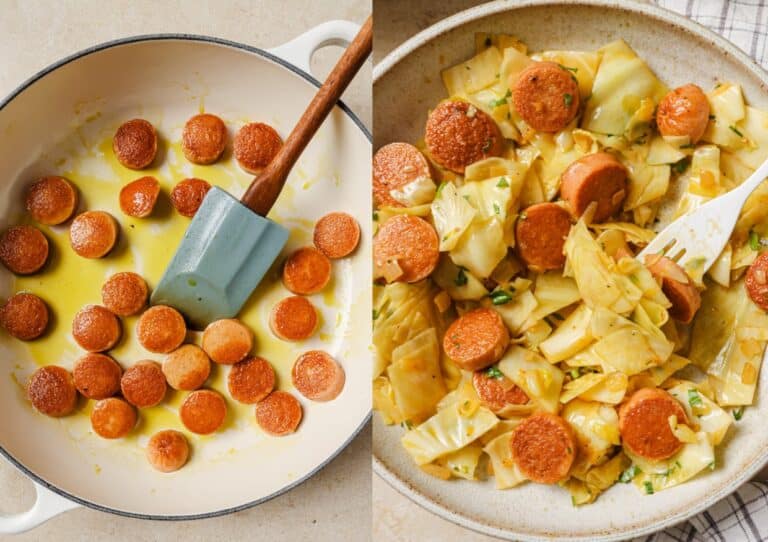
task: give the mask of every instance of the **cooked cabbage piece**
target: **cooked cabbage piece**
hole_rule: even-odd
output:
[[[431,211],[436,231],[439,237],[439,251],[450,251],[455,247],[464,233],[469,227],[477,213],[476,209],[464,198],[460,195],[455,185],[450,182],[443,182],[438,189],[436,196],[431,205]]]
[[[469,480],[477,479],[477,469],[480,458],[483,452],[482,446],[477,443],[472,443],[456,451],[442,457],[437,460],[438,464],[445,466],[450,471],[452,476]]]
[[[579,473],[583,477],[588,469],[593,466],[602,463],[615,446],[620,444],[618,415],[615,408],[595,402],[576,399],[565,405],[562,414],[563,418],[568,421],[573,429],[578,443],[579,449],[576,462],[573,468],[574,474]]]
[[[738,127],[745,116],[745,107],[741,87],[736,84],[726,82],[720,84],[707,95],[710,106],[710,113],[712,117],[702,138],[703,141],[712,143],[733,151],[743,148],[745,144],[744,137],[739,135],[740,130]]]
[[[449,97],[466,97],[471,94],[488,87],[494,84],[498,78],[502,61],[502,55],[497,47],[489,47],[468,60],[442,71],[441,76]]]
[[[451,298],[455,300],[478,300],[488,296],[488,291],[480,280],[469,271],[462,267],[455,265],[447,255],[441,255],[438,265],[432,276],[436,284],[448,292]]]
[[[398,189],[390,190],[390,195],[396,200],[407,207],[414,207],[428,204],[432,202],[435,196],[436,190],[436,186],[432,179],[425,177],[420,177]]]
[[[498,436],[489,442],[483,450],[488,454],[493,471],[495,483],[497,489],[507,489],[523,483],[526,479],[512,459],[510,444],[512,433],[510,430]]]
[[[683,406],[690,421],[703,432],[709,436],[711,443],[715,446],[721,443],[733,421],[733,417],[714,402],[703,392],[697,384],[687,381],[682,381],[667,391]]]
[[[507,254],[507,246],[504,240],[504,230],[502,220],[492,217],[490,218],[475,218],[468,228],[461,236],[456,244],[450,252],[451,258],[456,265],[466,268],[476,276],[482,278],[487,278]]]
[[[532,59],[538,61],[551,61],[559,64],[572,73],[579,86],[579,93],[581,98],[585,99],[591,94],[594,80],[600,61],[600,56],[597,52],[591,51],[547,51],[530,56]]]
[[[540,409],[548,412],[557,413],[559,409],[559,399],[564,377],[564,373],[535,352],[516,345],[511,345],[502,359],[498,363],[499,370],[521,388]]]
[[[554,363],[562,361],[573,356],[591,344],[594,340],[591,331],[592,310],[582,303],[566,318],[548,338],[540,343],[539,348],[549,362]]]
[[[713,469],[715,465],[714,447],[706,432],[698,432],[696,436],[696,443],[686,443],[678,453],[666,460],[652,462],[635,455],[625,449],[624,453],[630,458],[639,471],[633,480],[634,485],[643,493],[650,494],[678,485],[690,479],[700,472],[707,468]]]

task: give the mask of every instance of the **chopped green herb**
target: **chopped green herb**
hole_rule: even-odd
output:
[[[466,285],[468,281],[468,279],[466,275],[465,268],[461,267],[460,267],[456,277],[454,280],[454,284],[459,287]]]
[[[640,471],[638,467],[633,464],[629,468],[622,472],[619,478],[619,482],[624,483],[629,483]]]
[[[401,426],[406,429],[409,430],[413,429],[413,423],[409,420],[403,420],[405,421],[401,422]]]
[[[682,174],[687,168],[689,164],[689,158],[684,158],[671,165],[673,171],[677,174]]]
[[[373,309],[372,314],[372,319],[375,320],[378,318],[379,314],[379,312],[375,309]]]
[[[496,379],[500,379],[504,376],[502,372],[495,366],[490,366],[485,372],[486,376],[490,378]]]
[[[738,421],[742,419],[744,412],[744,406],[742,406],[737,409],[732,411],[733,416],[736,421]]]
[[[373,221],[377,221],[379,220],[379,216],[378,212],[374,211],[372,217],[373,215]]]
[[[495,202],[493,204],[494,213],[497,215],[500,215],[500,209],[499,205]]]
[[[493,305],[502,305],[507,303],[511,301],[513,297],[512,294],[504,290],[496,290],[487,295],[491,300]]]
[[[752,229],[749,234],[749,244],[750,248],[754,251],[760,251],[760,239],[758,234]]]
[[[683,145],[679,146],[679,149],[691,149],[695,148],[695,144],[691,143],[690,143]]]
[[[471,202],[470,197],[470,196],[465,194],[465,195],[462,196],[467,202]]]
[[[501,188],[505,188],[510,186],[506,177],[501,177],[496,186],[496,187]]]
[[[565,93],[564,96],[564,102],[566,106],[566,107],[570,107],[573,102],[573,97],[571,94],[567,93]]]
[[[197,284],[196,280],[190,278],[187,282],[190,287],[196,287],[197,285]]]
[[[714,459],[713,461],[708,464],[709,471],[710,470],[714,470],[716,465],[716,463]]]
[[[739,136],[743,138],[744,137],[742,132],[737,128],[733,125],[729,125],[729,129]]]
[[[562,69],[570,71],[574,73],[578,72],[578,68],[565,66],[561,64],[558,64]]]
[[[644,481],[644,486],[646,494],[650,495],[654,493],[653,485],[650,481],[646,481],[645,483]]]
[[[446,184],[446,182],[444,181],[442,182],[441,182],[436,191],[435,197],[441,196],[440,195],[441,193]]]
[[[484,144],[482,148],[482,152],[485,153],[486,153],[491,149],[493,142],[491,138],[488,138],[486,142]]]
[[[688,390],[688,401],[690,406],[693,407],[698,406],[702,406],[703,402],[699,394],[698,390],[692,388]]]
[[[568,373],[571,377],[574,380],[580,377],[580,372],[579,368],[574,368],[570,370],[569,369]]]
[[[492,100],[488,103],[491,108],[495,108],[508,103],[507,100],[511,95],[511,91],[507,89],[507,92],[503,97],[498,99]]]

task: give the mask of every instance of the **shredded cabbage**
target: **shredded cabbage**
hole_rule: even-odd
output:
[[[461,196],[453,183],[445,181],[439,188],[431,207],[431,211],[436,231],[439,237],[439,251],[449,251],[455,248],[461,237],[469,227],[477,213],[476,209],[465,199]]]

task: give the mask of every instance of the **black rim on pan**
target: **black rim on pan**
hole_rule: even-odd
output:
[[[321,84],[317,79],[290,63],[262,49],[236,42],[208,36],[181,33],[177,34],[152,34],[129,37],[106,42],[90,47],[66,57],[48,66],[25,81],[0,102],[0,111],[25,90],[39,80],[57,69],[83,57],[114,47],[141,42],[171,40],[201,42],[224,46],[261,56],[281,66],[319,88]],[[72,501],[89,508],[122,516],[141,519],[172,521],[203,519],[225,515],[251,508],[281,495],[298,486],[312,477],[325,467],[341,453],[362,430],[371,418],[370,410],[362,422],[342,445],[318,466],[302,478],[271,494],[261,498],[238,506],[200,514],[184,515],[157,515],[134,513],[108,507],[77,497],[51,484],[30,470],[0,445],[0,454],[28,477],[49,490]],[[355,114],[340,100],[337,104],[371,142],[373,137],[369,131]]]

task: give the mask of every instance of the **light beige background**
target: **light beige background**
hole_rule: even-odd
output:
[[[160,1],[142,0],[0,0],[0,97],[5,96],[28,77],[60,58],[97,43],[131,35],[164,32],[180,32],[210,35],[264,48],[276,46],[319,23],[332,19],[346,19],[361,23],[370,12],[370,0],[349,0],[317,1],[309,0],[235,1],[213,0]],[[224,541],[264,539],[274,541],[364,541],[370,539],[371,508],[370,429],[366,429],[344,452],[314,478],[290,492],[256,508],[229,516],[192,522],[150,522],[119,517],[86,509],[71,511],[24,535],[0,537],[4,541],[44,541],[127,540],[135,541],[182,540],[189,542],[218,539]],[[28,509],[33,499],[31,484],[0,457],[0,514]],[[343,99],[370,129],[370,62],[352,83]],[[339,48],[328,48],[316,54],[312,66],[320,77],[326,75],[341,52]],[[205,491],[204,487],[189,491]]]

